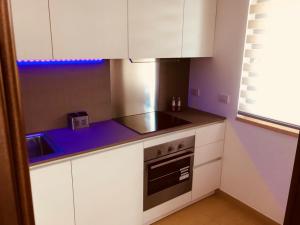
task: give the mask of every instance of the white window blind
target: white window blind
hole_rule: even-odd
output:
[[[242,72],[238,113],[244,115],[250,116],[298,128],[300,124],[300,24],[300,0],[250,0],[247,29],[246,34]]]

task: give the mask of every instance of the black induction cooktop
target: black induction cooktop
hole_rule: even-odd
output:
[[[117,118],[114,120],[125,126],[139,133],[140,134],[144,134],[157,131],[174,127],[191,123],[191,122],[187,121],[165,113],[159,111],[155,111],[155,112],[146,113],[128,116],[124,117]]]

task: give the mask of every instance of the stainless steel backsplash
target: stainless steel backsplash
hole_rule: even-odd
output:
[[[112,117],[118,117],[149,112],[160,110],[167,110],[172,96],[180,96],[184,104],[187,103],[189,76],[189,69],[190,59],[157,59],[135,60],[132,61],[124,59],[126,60],[110,60],[111,99],[112,111]]]
[[[71,112],[82,111],[87,111],[91,122],[103,121],[115,117],[158,110],[162,111],[167,110],[172,96],[181,96],[184,107],[187,102],[189,79],[189,59],[172,60],[166,59],[161,59],[151,63],[136,63],[132,64],[127,60],[106,60],[102,63],[93,65],[89,64],[83,65],[59,65],[27,66],[19,67],[21,86],[22,99],[26,129],[26,133],[31,133],[53,129],[67,127],[67,119],[66,115]],[[145,60],[135,60],[135,62],[142,62]]]
[[[158,86],[158,63],[155,61],[143,63],[133,63],[129,60],[110,60],[110,68],[111,90],[111,101],[112,107],[113,117],[117,117],[150,112],[157,110]]]

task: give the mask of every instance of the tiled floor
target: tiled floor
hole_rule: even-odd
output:
[[[192,205],[155,223],[152,225],[277,225],[277,224],[262,216],[251,209],[224,194],[224,193],[217,192],[216,194]]]

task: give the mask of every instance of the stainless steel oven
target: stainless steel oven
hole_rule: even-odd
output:
[[[148,148],[144,149],[144,211],[176,197],[190,191],[192,187],[192,179],[194,155],[194,149],[195,137],[192,136]]]

